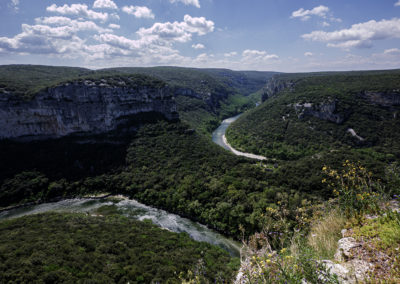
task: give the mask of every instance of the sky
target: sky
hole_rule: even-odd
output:
[[[293,72],[387,69],[400,68],[400,0],[209,0],[0,0],[0,64],[37,64],[88,67],[94,69],[121,66],[174,66],[227,68],[235,70],[253,70]]]

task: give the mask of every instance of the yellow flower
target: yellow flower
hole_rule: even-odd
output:
[[[287,249],[286,248],[282,248],[281,251],[282,255],[283,254],[285,253]]]
[[[322,179],[322,183],[326,183],[326,179],[324,179],[326,178]]]
[[[270,264],[271,262],[270,258],[269,260],[268,258],[266,261],[267,264]]]

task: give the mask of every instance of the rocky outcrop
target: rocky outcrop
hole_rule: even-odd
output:
[[[400,104],[400,90],[391,90],[393,91],[381,92],[365,91],[361,93],[360,94],[361,97],[365,99],[371,103],[382,106],[390,107],[393,106],[399,106]]]
[[[10,93],[0,93],[0,139],[28,137],[28,139],[45,137],[54,138],[76,133],[101,133],[113,130],[119,125],[127,121],[135,115],[154,112],[161,114],[168,120],[178,119],[174,97],[168,87],[158,81],[154,84],[141,84],[140,80],[136,82],[129,78],[121,79],[114,79],[90,80],[84,80],[63,84],[41,91],[30,101],[23,100]]]
[[[341,124],[344,120],[343,115],[335,113],[336,109],[336,101],[330,101],[332,102],[319,103],[321,104],[306,103],[302,104],[298,103],[294,104],[293,106],[297,114],[299,119],[302,119],[308,116],[316,117],[317,118],[328,121],[333,122],[337,124]]]
[[[285,89],[293,90],[295,84],[294,81],[290,80],[279,79],[275,77],[272,77],[267,83],[265,87],[264,86],[264,91],[262,95],[262,102],[282,91]]]

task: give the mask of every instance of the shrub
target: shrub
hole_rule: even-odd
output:
[[[360,217],[367,213],[378,213],[380,210],[380,205],[383,199],[383,187],[380,182],[372,179],[372,172],[368,172],[368,170],[359,163],[354,163],[347,160],[343,163],[343,170],[339,171],[326,166],[325,165],[322,169],[326,177],[322,179],[322,183],[327,184],[332,190],[337,199],[339,205],[344,211],[347,217],[353,216]]]

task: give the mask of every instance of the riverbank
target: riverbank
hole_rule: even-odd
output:
[[[141,221],[150,220],[156,225],[164,229],[177,233],[185,232],[193,239],[200,242],[206,242],[210,244],[218,246],[228,252],[231,256],[238,257],[240,254],[240,244],[214,231],[206,226],[175,214],[171,214],[164,210],[145,205],[135,200],[122,195],[113,195],[107,194],[105,195],[97,195],[93,197],[64,199],[53,202],[49,202],[37,204],[25,204],[10,210],[0,212],[0,221],[10,219],[31,215],[48,212],[77,213],[87,213],[91,215],[97,211],[100,207],[107,206],[114,206],[123,216]]]
[[[257,155],[249,153],[241,152],[233,148],[228,142],[225,135],[222,136],[224,137],[222,137],[225,144],[229,149],[232,152],[236,155],[258,160],[266,160],[267,158],[263,156],[259,155]]]
[[[251,159],[260,160],[266,160],[267,158],[263,156],[239,151],[233,148],[228,142],[225,135],[226,131],[230,124],[231,124],[238,119],[241,115],[242,114],[240,114],[233,117],[228,118],[222,121],[222,122],[218,128],[213,132],[212,137],[213,142],[227,150],[238,156],[243,156]]]

